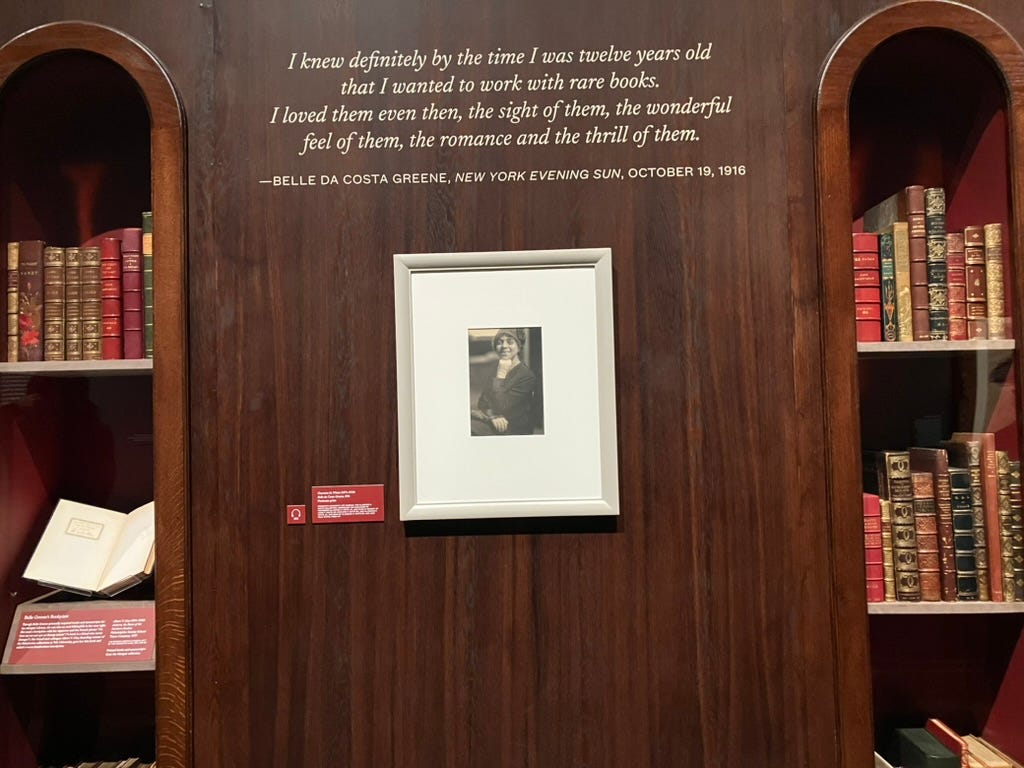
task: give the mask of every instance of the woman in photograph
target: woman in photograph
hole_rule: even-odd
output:
[[[534,428],[533,402],[536,385],[536,376],[520,358],[525,337],[522,329],[499,329],[493,339],[492,346],[498,358],[495,374],[478,399],[477,408],[472,411],[471,429],[472,435],[524,435],[533,434]]]

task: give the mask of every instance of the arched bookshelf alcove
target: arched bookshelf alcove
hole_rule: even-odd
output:
[[[834,637],[840,652],[836,678],[840,765],[870,766],[872,747],[885,751],[895,727],[922,727],[927,717],[939,717],[966,733],[982,734],[998,715],[1001,684],[1011,665],[1024,665],[1023,614],[1010,603],[895,602],[869,606],[866,595],[864,492],[875,492],[877,454],[917,446],[936,447],[954,431],[992,431],[1008,457],[1020,460],[1021,375],[1013,329],[1021,329],[1020,287],[1024,190],[1024,52],[995,20],[962,4],[937,0],[913,0],[884,9],[857,23],[834,47],[823,66],[816,103],[816,169],[819,234],[818,265],[822,314],[826,441],[834,603]],[[864,211],[911,185],[945,189],[947,230],[953,232],[972,224],[1002,223],[1008,339],[999,341],[923,341],[874,344],[858,342],[851,233],[864,231]]]
[[[152,361],[1,362],[0,375],[5,393],[0,411],[0,568],[6,581],[0,599],[0,620],[6,635],[17,604],[39,593],[20,576],[58,497],[122,509],[156,499],[156,565],[153,583],[130,594],[154,601],[156,621],[156,672],[129,672],[5,675],[0,683],[0,765],[18,768],[91,759],[158,758],[162,768],[191,766],[190,606],[188,562],[188,387],[186,259],[185,119],[179,98],[167,71],[144,45],[115,29],[84,22],[60,22],[28,30],[0,47],[0,239],[5,243],[40,239],[56,246],[77,246],[114,229],[140,226],[142,211],[153,212]]]

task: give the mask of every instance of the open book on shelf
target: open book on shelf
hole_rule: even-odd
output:
[[[115,595],[142,581],[152,573],[155,556],[155,510],[153,502],[149,502],[126,514],[61,498],[24,572],[24,577],[46,586],[86,595],[92,594]]]

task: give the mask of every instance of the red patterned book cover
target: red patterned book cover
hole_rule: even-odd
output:
[[[979,225],[971,225],[964,228],[966,312],[968,339],[988,339],[987,309],[984,237],[984,228]]]
[[[19,241],[18,331],[19,335],[18,361],[38,362],[43,360],[44,347],[43,336],[43,250],[45,243],[39,240]]]

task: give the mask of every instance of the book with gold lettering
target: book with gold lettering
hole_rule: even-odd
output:
[[[144,580],[153,571],[155,527],[153,502],[146,503],[127,514],[62,498],[58,503],[23,574],[25,578],[47,586],[82,594],[114,595]]]

